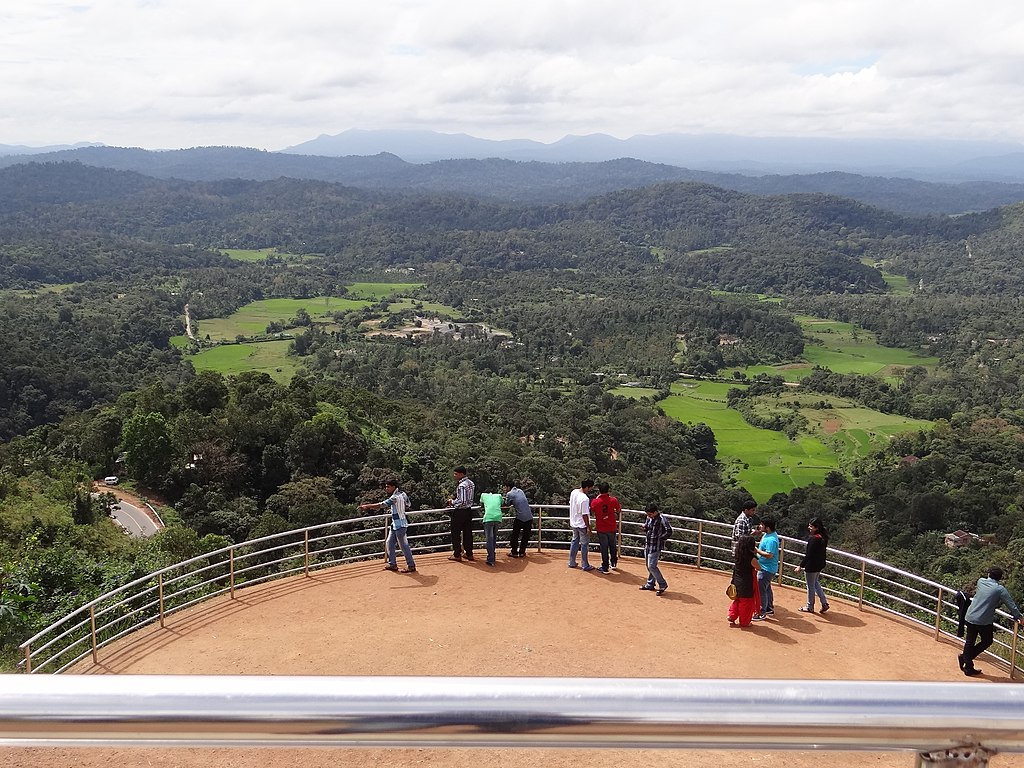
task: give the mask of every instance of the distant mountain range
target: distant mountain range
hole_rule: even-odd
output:
[[[983,181],[940,183],[907,178],[888,178],[841,172],[777,175],[751,175],[694,170],[669,164],[626,159],[591,162],[548,162],[501,159],[462,159],[412,163],[392,154],[321,156],[228,147],[210,147],[164,151],[98,146],[86,146],[52,152],[0,156],[0,168],[29,163],[70,162],[137,173],[156,178],[206,182],[227,179],[273,180],[283,177],[323,181],[368,189],[471,196],[500,201],[531,203],[569,202],[622,189],[644,187],[666,182],[697,181],[756,195],[819,193],[838,196],[906,214],[951,214],[990,209],[1024,200],[1024,184]]]
[[[566,137],[549,144],[528,140],[487,140],[463,134],[446,134],[429,131],[369,131],[352,129],[336,135],[326,135],[283,150],[287,153],[328,156],[367,155],[388,152],[415,163],[454,159],[499,159],[548,162],[598,162],[626,158],[695,169],[751,175],[772,174],[801,174],[834,171],[950,182],[976,180],[1024,182],[1024,144],[1005,142],[922,140],[762,137],[684,134],[639,135],[623,140],[602,134]]]

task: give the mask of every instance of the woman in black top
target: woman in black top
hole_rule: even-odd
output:
[[[805,573],[807,588],[807,604],[798,610],[813,613],[815,604],[815,596],[819,597],[821,605],[820,614],[828,611],[830,607],[824,591],[820,583],[820,574],[826,564],[826,552],[828,541],[828,532],[820,518],[814,516],[808,523],[808,537],[804,558],[795,569],[798,574],[802,569]]]
[[[759,599],[755,573],[758,567],[755,555],[755,542],[752,536],[746,535],[740,537],[737,542],[734,560],[732,583],[736,588],[736,596],[731,603],[728,614],[728,618],[731,625],[745,627],[750,625],[755,611],[759,610]]]

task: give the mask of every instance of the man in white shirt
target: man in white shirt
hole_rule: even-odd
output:
[[[583,571],[592,571],[595,567],[589,564],[588,551],[591,531],[590,522],[590,499],[589,495],[593,488],[595,482],[591,479],[586,479],[581,482],[580,488],[574,489],[570,495],[569,504],[569,522],[572,532],[572,538],[570,546],[568,568],[576,568],[577,553],[581,553]]]

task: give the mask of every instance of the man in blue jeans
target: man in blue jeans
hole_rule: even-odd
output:
[[[757,557],[760,568],[757,575],[761,606],[761,612],[752,618],[758,622],[774,616],[773,593],[771,583],[778,573],[779,563],[780,540],[775,530],[775,521],[771,518],[763,518],[760,523],[759,527],[763,534],[756,550]]]
[[[577,568],[577,554],[581,556],[583,571],[591,571],[595,569],[589,562],[588,551],[591,531],[590,510],[590,499],[589,495],[595,482],[591,479],[581,481],[580,487],[571,492],[569,500],[569,523],[572,533],[570,545],[568,567]]]
[[[359,506],[359,510],[367,510],[372,508],[387,509],[391,510],[391,527],[385,545],[386,555],[388,562],[384,570],[399,571],[397,564],[397,545],[401,547],[407,566],[401,573],[413,573],[417,571],[407,536],[408,521],[406,516],[406,512],[410,505],[409,497],[399,489],[397,480],[389,479],[385,482],[385,488],[389,494],[388,498],[378,503],[366,503]]]
[[[644,524],[645,540],[645,557],[649,574],[646,583],[638,589],[642,591],[654,591],[657,596],[663,595],[667,589],[667,581],[660,570],[659,564],[661,553],[665,543],[672,534],[672,527],[668,520],[662,516],[656,504],[652,503],[647,506],[646,511],[647,518]]]

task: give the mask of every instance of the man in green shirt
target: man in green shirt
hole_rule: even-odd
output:
[[[501,494],[488,492],[481,494],[481,502],[484,508],[483,519],[486,553],[486,564],[493,567],[495,563],[498,528],[502,519],[502,512],[501,508],[502,498]]]

